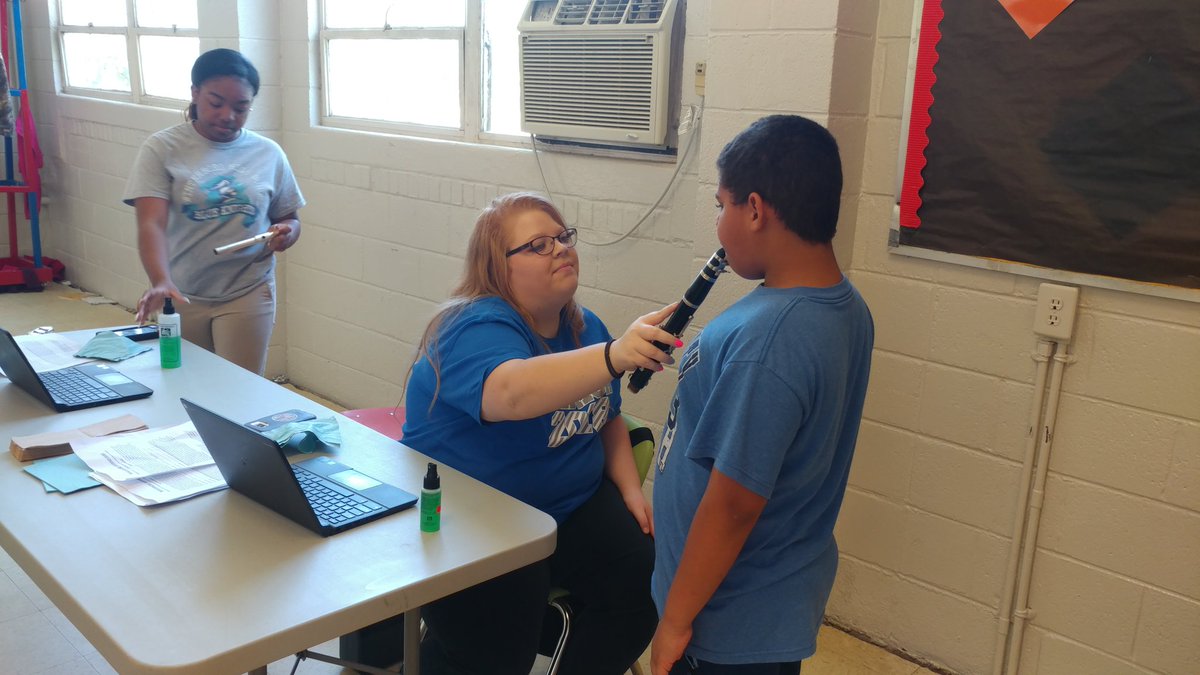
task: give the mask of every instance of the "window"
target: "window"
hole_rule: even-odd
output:
[[[382,131],[418,131],[473,140],[492,134],[522,134],[519,124],[518,22],[527,0],[323,0],[321,39],[323,75],[323,124]]]
[[[62,59],[64,90],[71,93],[171,107],[190,99],[190,69],[199,52],[197,0],[58,0],[58,30]]]

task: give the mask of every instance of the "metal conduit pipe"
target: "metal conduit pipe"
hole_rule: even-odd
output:
[[[993,675],[1002,675],[1004,668],[1004,656],[1012,620],[1013,596],[1018,574],[1018,566],[1026,521],[1030,484],[1040,432],[1041,415],[1045,400],[1045,392],[1050,359],[1054,354],[1056,343],[1043,339],[1038,341],[1037,350],[1031,356],[1036,363],[1036,372],[1033,391],[1033,403],[1031,407],[1020,480],[1018,484],[1016,505],[1014,509],[1012,533],[1004,586],[1000,599],[1000,605],[997,611],[997,631],[993,662]]]
[[[1006,675],[1015,675],[1018,669],[1025,625],[1028,619],[1032,617],[1031,610],[1027,605],[1035,550],[1044,496],[1044,491],[1055,427],[1064,369],[1070,361],[1067,344],[1058,344],[1058,351],[1054,354],[1050,378],[1050,388],[1045,421],[1040,434],[1034,485],[1031,495],[1029,517],[1026,527],[1017,587],[1013,629],[1006,661]]]

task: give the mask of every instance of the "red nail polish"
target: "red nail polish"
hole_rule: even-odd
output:
[[[684,343],[683,342],[682,340],[677,339],[676,342],[675,346],[678,347],[682,347]]]

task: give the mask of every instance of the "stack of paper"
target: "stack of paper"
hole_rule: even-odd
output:
[[[71,443],[91,438],[147,429],[147,425],[140,419],[132,415],[124,415],[68,431],[48,432],[25,436],[14,436],[10,442],[10,451],[14,457],[20,461],[25,461],[72,453]]]
[[[226,484],[191,422],[176,426],[117,436],[76,441],[70,443],[76,454],[90,467],[92,477],[136,504],[143,506],[166,503],[225,488]]]

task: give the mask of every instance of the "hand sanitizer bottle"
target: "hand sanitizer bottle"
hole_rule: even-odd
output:
[[[429,462],[427,468],[427,473],[424,478],[420,499],[420,528],[422,532],[437,532],[440,528],[441,495],[440,478],[437,473],[437,464]]]
[[[159,341],[160,363],[162,368],[178,368],[181,364],[181,340],[180,317],[176,312],[171,297],[165,299],[163,310],[160,314],[158,321],[159,325]]]

